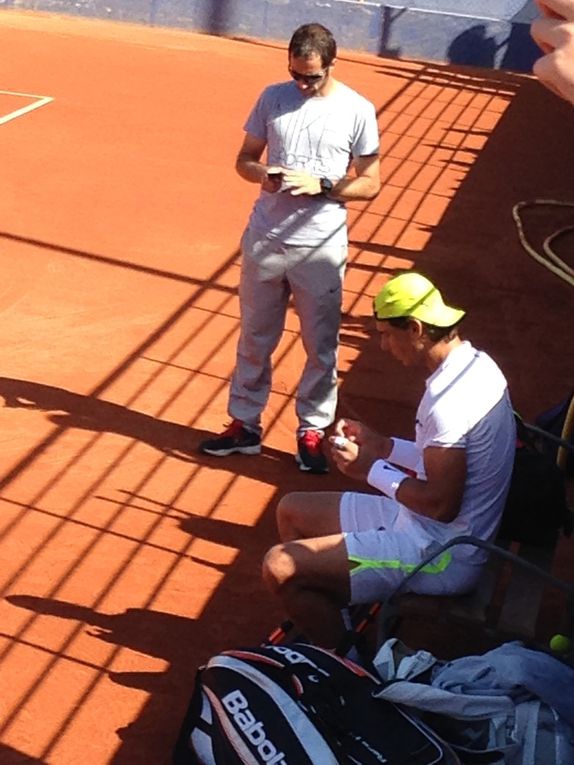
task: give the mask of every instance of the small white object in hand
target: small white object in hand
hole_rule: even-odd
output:
[[[347,440],[348,439],[343,436],[335,436],[332,442],[334,447],[337,449],[341,450],[345,448],[347,444]]]

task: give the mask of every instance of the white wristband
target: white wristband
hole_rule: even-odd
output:
[[[413,470],[417,470],[421,459],[421,454],[415,443],[411,441],[392,436],[392,447],[388,459],[391,463]]]
[[[395,499],[396,494],[401,483],[409,476],[389,463],[387,460],[379,459],[371,467],[367,477],[368,483],[392,499]]]

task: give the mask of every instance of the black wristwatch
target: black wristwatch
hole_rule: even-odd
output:
[[[330,179],[325,177],[320,177],[320,183],[321,193],[326,196],[333,190],[334,184]]]

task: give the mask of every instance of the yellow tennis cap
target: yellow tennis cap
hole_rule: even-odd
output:
[[[445,327],[453,326],[463,318],[465,314],[463,310],[447,306],[444,302],[440,292],[429,279],[415,272],[408,272],[390,279],[374,299],[374,311],[376,320],[384,320],[402,317],[414,317],[432,326]]]

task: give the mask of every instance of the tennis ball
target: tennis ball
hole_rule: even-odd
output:
[[[566,636],[562,634],[556,634],[550,639],[549,646],[553,652],[561,654],[565,654],[569,652],[571,648],[571,643],[570,639]]]

